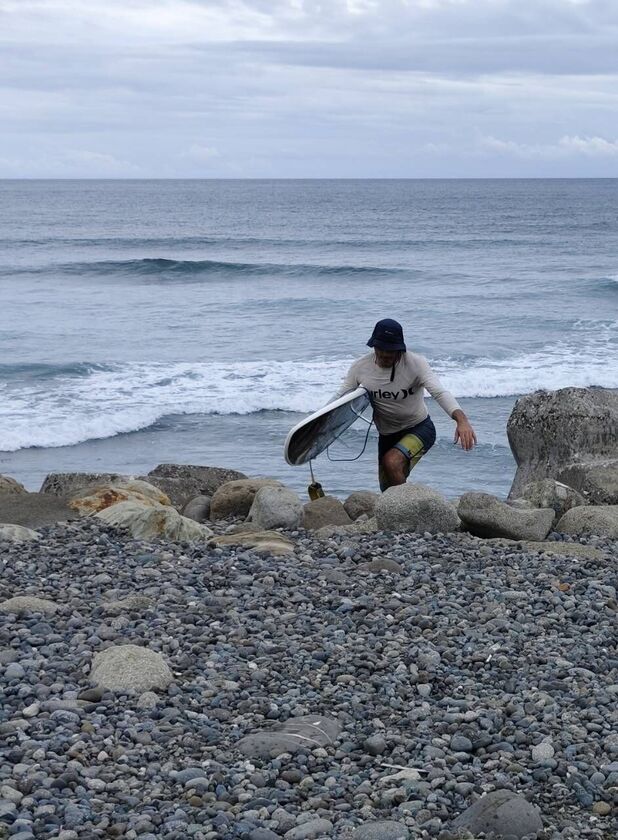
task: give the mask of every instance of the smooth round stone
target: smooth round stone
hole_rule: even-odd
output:
[[[607,802],[602,801],[595,803],[592,807],[592,811],[597,815],[602,816],[606,816],[610,814],[612,809],[611,805]]]
[[[23,679],[26,673],[25,669],[17,662],[13,662],[6,666],[4,673],[4,678],[8,681],[19,679]]]
[[[472,740],[461,734],[457,733],[452,736],[450,744],[451,750],[454,752],[463,752],[467,753],[472,751],[473,747]]]
[[[377,734],[371,736],[365,740],[364,745],[365,750],[372,756],[377,756],[382,754],[387,748],[387,743],[383,736]]]

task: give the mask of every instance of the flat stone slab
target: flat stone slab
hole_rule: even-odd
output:
[[[530,803],[522,796],[507,790],[496,790],[482,797],[454,820],[451,827],[456,830],[465,830],[474,835],[483,832],[489,838],[514,838],[521,840],[525,837],[536,837],[543,827],[539,809]]]
[[[293,754],[302,750],[310,750],[331,745],[341,731],[341,725],[336,719],[317,715],[307,715],[290,719],[275,729],[266,730],[248,735],[239,742],[238,747],[245,756],[256,758],[266,758],[275,757],[285,752]]]
[[[266,554],[271,554],[274,556],[284,556],[294,553],[294,543],[289,540],[279,533],[275,531],[258,531],[256,532],[244,532],[233,534],[229,534],[217,537],[213,541],[219,546],[225,545],[242,546]]]

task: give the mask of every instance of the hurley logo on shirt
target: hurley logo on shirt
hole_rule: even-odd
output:
[[[371,391],[371,396],[375,399],[392,399],[397,400],[399,396],[403,399],[413,394],[416,389],[412,385],[407,389],[403,388],[394,392],[380,389]]]

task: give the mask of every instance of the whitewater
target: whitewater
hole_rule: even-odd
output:
[[[472,487],[506,493],[514,470],[504,428],[516,397],[534,390],[593,386],[618,387],[617,189],[614,180],[566,181],[0,182],[0,472],[13,474],[34,490],[47,471],[73,469],[117,470],[139,475],[162,461],[210,463],[277,477],[300,489],[308,482],[304,471],[286,466],[281,455],[286,432],[302,416],[328,401],[351,363],[366,351],[365,343],[377,318],[394,316],[404,324],[409,348],[424,355],[473,420],[480,446],[470,455],[452,447],[452,423],[430,399],[427,403],[440,435],[437,445],[417,469],[418,478],[452,496]],[[332,493],[376,486],[374,437],[359,461],[322,459],[316,466]],[[333,459],[357,457],[365,429],[353,430],[329,453]]]

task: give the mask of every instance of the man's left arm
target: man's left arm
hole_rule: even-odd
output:
[[[456,427],[454,437],[454,443],[460,443],[463,449],[467,451],[472,449],[477,442],[476,434],[466,415],[453,395],[445,389],[437,376],[430,367],[427,361],[421,356],[421,370],[420,377],[423,385],[430,394],[450,417],[456,421]]]
[[[464,450],[468,451],[472,449],[477,442],[476,434],[466,415],[462,409],[458,408],[450,415],[457,423],[454,435],[454,442],[456,445],[459,441]]]

